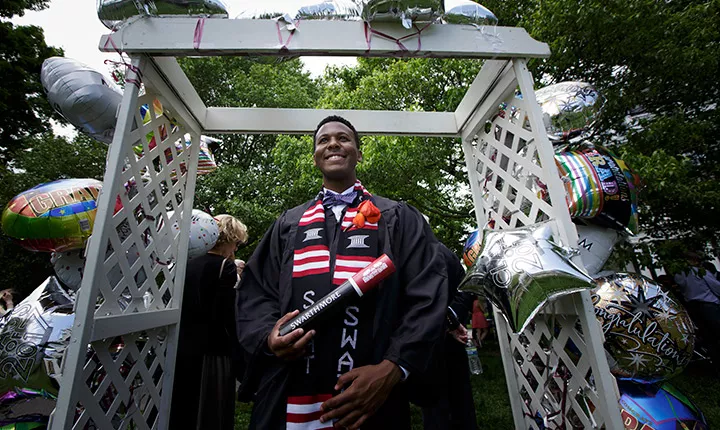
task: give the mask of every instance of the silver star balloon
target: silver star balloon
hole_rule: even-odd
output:
[[[459,288],[459,290],[485,296],[495,304],[507,320],[512,330],[517,333],[521,332],[546,303],[561,296],[593,287],[592,279],[588,276],[569,259],[576,253],[572,250],[561,246],[552,240],[551,221],[513,229],[485,231],[480,254],[473,265],[468,271]]]

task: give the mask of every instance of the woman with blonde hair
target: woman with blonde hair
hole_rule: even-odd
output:
[[[235,371],[232,358],[237,354],[237,339],[235,327],[235,293],[244,265],[244,261],[235,259],[235,251],[248,240],[247,226],[231,215],[224,214],[215,216],[219,231],[217,243],[207,254],[188,261],[183,297],[170,422],[169,428],[232,429],[234,424],[235,392]]]

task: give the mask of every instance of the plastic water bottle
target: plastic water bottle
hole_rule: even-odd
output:
[[[471,339],[468,339],[466,346],[466,351],[468,359],[469,368],[470,372],[474,375],[478,375],[483,373],[483,369],[478,353],[477,349],[474,345]]]

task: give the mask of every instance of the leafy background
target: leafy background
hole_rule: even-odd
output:
[[[641,266],[676,271],[683,267],[683,252],[690,248],[703,250],[708,258],[719,257],[720,151],[720,79],[720,1],[680,0],[660,2],[653,0],[517,0],[512,2],[488,0],[482,4],[495,12],[503,26],[523,26],[534,38],[549,43],[553,54],[549,59],[529,62],[537,87],[567,80],[591,81],[607,97],[596,138],[616,150],[643,179],[640,219],[642,234],[620,248],[614,257],[619,266],[632,259]],[[449,111],[454,109],[482,65],[482,61],[421,59],[359,59],[357,67],[329,68],[321,78],[312,79],[297,59],[279,62],[250,58],[182,59],[183,68],[208,106],[236,106]],[[0,202],[6,202],[23,190],[54,179],[86,177],[102,179],[107,147],[82,135],[71,139],[53,135],[49,120],[65,121],[48,106],[39,78],[42,61],[63,51],[45,44],[42,28],[15,25],[5,19],[48,6],[48,0],[12,0],[0,2],[0,135]],[[322,183],[310,160],[312,144],[308,136],[226,135],[215,152],[220,169],[197,180],[196,207],[216,213],[231,213],[248,224],[252,241],[237,256],[248,258],[267,227],[282,211],[311,197]],[[474,219],[463,160],[458,139],[364,136],[363,141],[364,162],[359,166],[359,177],[372,192],[412,204],[428,216],[438,238],[458,253]],[[20,299],[52,273],[48,255],[24,251],[5,235],[0,233],[0,289],[15,288]],[[479,418],[489,428],[511,428],[499,357],[490,355],[486,375],[474,385]],[[714,425],[720,425],[717,405],[712,403],[718,391],[717,381],[691,370],[676,383],[700,404]],[[693,383],[693,376],[702,377],[702,383]]]

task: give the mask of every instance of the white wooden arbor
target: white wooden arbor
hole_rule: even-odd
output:
[[[563,188],[553,160],[553,150],[545,134],[526,60],[550,56],[549,48],[519,28],[430,25],[417,35],[404,38],[401,45],[383,36],[369,39],[362,22],[306,21],[293,32],[271,20],[201,20],[194,18],[142,18],[101,39],[100,50],[126,52],[132,60],[126,77],[145,86],[127,84],[108,160],[93,235],[88,246],[85,274],[77,303],[75,328],[64,361],[61,389],[51,424],[51,429],[167,428],[191,213],[195,185],[200,133],[311,133],[322,118],[334,112],[348,118],[362,134],[413,135],[461,138],[479,226],[492,219],[496,228],[510,228],[548,218],[556,220],[557,234],[567,244],[577,244],[577,235],[566,207]],[[216,55],[297,55],[485,58],[485,64],[455,112],[330,111],[297,109],[228,108],[205,106],[173,57]],[[595,320],[589,293],[585,292],[564,298],[543,314],[521,335],[510,334],[501,316],[495,313],[516,429],[540,429],[535,416],[544,417],[548,428],[594,428],[621,429],[617,390],[604,355],[601,332]],[[157,115],[150,109],[152,120],[143,125],[139,107],[158,99],[168,115]],[[530,189],[533,175],[548,185],[550,201],[542,200]],[[400,26],[372,26],[397,38],[412,34]],[[193,144],[179,153],[175,144],[188,132]],[[178,128],[172,132],[168,116],[176,119]],[[150,148],[149,132],[154,134],[156,146]],[[168,227],[176,222],[181,226],[180,233]],[[520,165],[525,175],[511,174]],[[132,149],[141,144],[142,156]],[[115,210],[118,198],[123,209]],[[523,97],[515,97],[518,87]]]

